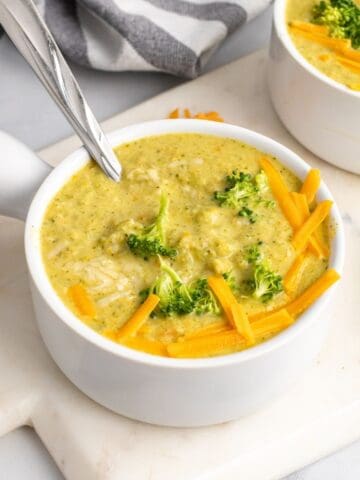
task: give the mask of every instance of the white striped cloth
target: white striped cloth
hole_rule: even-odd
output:
[[[37,0],[37,5],[64,54],[73,61],[92,68],[111,71],[160,71],[188,78],[193,78],[200,74],[202,69],[212,54],[229,34],[262,11],[272,0],[79,0]]]

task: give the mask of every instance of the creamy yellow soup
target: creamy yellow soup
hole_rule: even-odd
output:
[[[108,336],[123,326],[140,305],[140,292],[152,285],[160,273],[159,257],[144,259],[133,254],[126,242],[130,234],[153,222],[158,212],[161,192],[167,195],[169,201],[166,234],[166,243],[177,251],[176,257],[164,259],[177,273],[185,284],[190,284],[198,279],[230,272],[237,287],[234,294],[248,314],[275,309],[290,300],[283,291],[267,302],[254,297],[243,288],[250,274],[251,266],[246,259],[249,247],[257,244],[270,269],[283,277],[295,259],[295,252],[291,244],[292,230],[274,198],[270,188],[265,189],[260,202],[249,204],[256,213],[256,222],[240,216],[237,209],[219,205],[214,199],[214,191],[224,191],[227,176],[235,169],[255,176],[260,170],[259,161],[265,154],[253,147],[232,139],[198,134],[168,134],[149,137],[118,146],[115,151],[123,167],[123,177],[119,184],[109,180],[93,161],[74,175],[55,196],[45,214],[41,231],[43,259],[48,276],[57,294],[68,308],[93,330]],[[138,334],[144,339],[159,341],[166,345],[224,318],[222,311],[216,314],[166,316],[156,315],[148,319]],[[323,274],[328,262],[309,255],[295,296],[300,293]],[[69,294],[69,287],[82,284],[97,309],[93,316],[82,315]],[[279,170],[289,190],[299,191],[300,180],[274,158],[268,157]],[[318,233],[328,244],[328,229],[323,223]]]
[[[350,60],[348,68],[339,61],[339,57],[333,49],[307,38],[296,32],[296,30],[289,28],[289,34],[294,44],[304,58],[310,63],[327,76],[353,90],[360,91],[360,60],[352,64],[353,60]],[[312,17],[312,9],[320,0],[288,0],[286,16],[287,23],[291,25],[291,22],[310,22]],[[360,0],[354,2],[360,6]],[[360,50],[352,50],[358,52],[360,57]]]

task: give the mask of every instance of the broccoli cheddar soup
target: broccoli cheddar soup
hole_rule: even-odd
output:
[[[336,272],[327,269],[329,252],[329,227],[327,219],[331,205],[330,200],[316,203],[315,198],[320,179],[318,170],[311,170],[304,183],[273,158],[251,146],[232,139],[198,134],[169,134],[144,138],[118,146],[115,150],[123,166],[123,177],[119,184],[109,180],[95,163],[90,162],[73,176],[54,197],[45,214],[41,233],[43,258],[49,279],[61,300],[80,320],[100,334],[126,346],[153,354],[176,357],[203,357],[235,352],[262,342],[289,326],[317,297],[337,279]]]
[[[360,91],[360,0],[288,0],[287,11],[287,19],[290,35],[296,47],[303,56],[307,60],[318,69],[329,77],[353,90]]]

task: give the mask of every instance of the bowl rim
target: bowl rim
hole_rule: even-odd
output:
[[[297,319],[292,326],[263,343],[249,349],[234,353],[215,357],[195,359],[179,359],[152,355],[123,346],[114,342],[91,329],[66,307],[52,286],[46,272],[41,253],[40,231],[44,215],[50,202],[66,182],[89,161],[89,156],[84,147],[80,147],[65,158],[46,178],[35,195],[29,209],[25,226],[25,252],[30,275],[43,300],[60,321],[83,339],[98,348],[121,359],[153,367],[178,369],[198,369],[224,367],[248,361],[267,354],[289,342],[312,324],[327,305],[337,285],[334,285]],[[302,179],[311,167],[296,154],[276,141],[254,131],[230,124],[198,120],[178,120],[161,120],[142,123],[116,130],[109,134],[108,138],[112,146],[149,136],[173,133],[196,133],[236,139],[249,144],[269,155],[275,156],[283,164]],[[333,238],[329,268],[335,268],[340,275],[343,269],[345,249],[344,227],[338,208],[330,192],[322,180],[318,193],[318,199],[330,199],[334,201],[331,213],[332,222],[336,225],[336,232]]]
[[[286,21],[286,8],[289,0],[275,0],[273,18],[273,24],[276,30],[278,36],[287,50],[294,60],[310,74],[331,87],[343,93],[356,98],[360,99],[360,92],[351,89],[339,82],[329,77],[314,66],[303,57],[294,44],[289,34]]]

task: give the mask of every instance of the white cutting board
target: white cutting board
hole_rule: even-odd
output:
[[[323,177],[333,192],[344,218],[347,238],[347,258],[344,276],[335,301],[326,313],[333,318],[331,333],[318,360],[296,386],[279,400],[256,414],[231,423],[201,429],[176,429],[155,427],[126,419],[102,408],[79,392],[61,373],[48,355],[40,338],[34,319],[27,279],[23,248],[23,224],[0,217],[0,435],[27,423],[33,426],[68,480],[239,480],[265,480],[279,478],[355,440],[360,436],[360,177],[344,172],[317,159],[290,137],[273,112],[265,83],[266,52],[259,52],[165,93],[105,122],[104,127],[107,131],[136,122],[165,117],[175,106],[188,107],[194,111],[218,110],[228,122],[251,128],[274,138],[296,151],[312,165],[321,169]],[[40,154],[54,165],[80,143],[73,137],[47,149]]]

